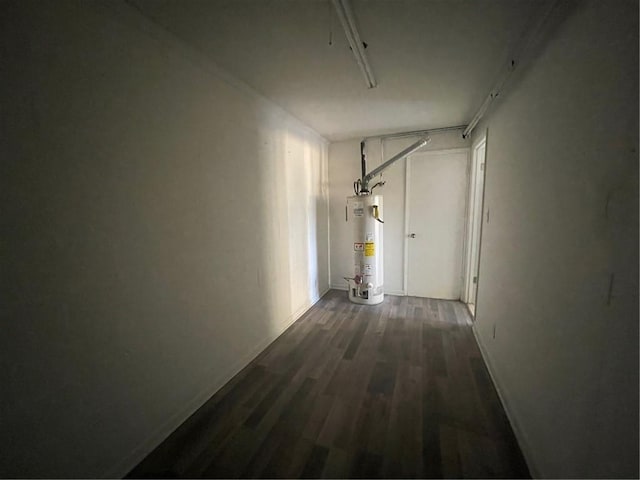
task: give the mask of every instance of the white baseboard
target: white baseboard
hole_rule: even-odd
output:
[[[288,328],[322,298],[331,288],[327,288],[315,298],[311,298],[308,303],[297,310],[286,319],[280,332],[264,339],[230,367],[225,373],[219,376],[177,412],[169,417],[165,422],[154,431],[128,456],[104,474],[100,478],[122,478],[134,468],[209,399],[262,352]]]
[[[406,296],[406,293],[403,291],[399,291],[393,290],[391,291],[386,291],[383,293],[396,296]],[[341,285],[331,284],[329,289],[332,289],[346,291],[349,289],[346,285]]]
[[[406,292],[402,291],[391,290],[389,291],[385,291],[385,295],[386,294],[397,296],[406,296]]]
[[[472,329],[476,342],[478,345],[483,359],[501,402],[511,426],[532,478],[543,478],[540,474],[540,472],[534,459],[534,455],[526,436],[519,423],[511,412],[513,412],[494,373],[495,371],[489,356],[478,334],[474,323]]]

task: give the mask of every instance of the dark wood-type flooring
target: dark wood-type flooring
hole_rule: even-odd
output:
[[[478,478],[499,477],[516,478],[529,477],[529,473],[475,341],[466,307],[457,302],[411,297],[386,296],[383,305],[362,306],[349,303],[345,292],[332,290],[174,432],[128,475],[132,478],[150,477],[297,478],[427,478],[450,477]]]

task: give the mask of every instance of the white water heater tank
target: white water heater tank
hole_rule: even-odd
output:
[[[384,299],[383,282],[383,224],[382,195],[363,195],[347,197],[347,213],[346,218],[352,232],[352,244],[353,264],[351,274],[346,277],[349,284],[349,300],[355,303],[373,305],[381,303]]]

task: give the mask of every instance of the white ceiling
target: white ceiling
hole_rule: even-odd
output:
[[[290,112],[331,141],[383,133],[454,126],[467,124],[488,93],[509,50],[522,34],[535,8],[536,0],[352,0],[353,9],[372,69],[379,85],[373,89],[368,89],[349,47],[338,19],[329,0],[128,0],[149,17],[208,56],[217,64]]]

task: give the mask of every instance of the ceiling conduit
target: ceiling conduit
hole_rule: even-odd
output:
[[[505,68],[502,69],[493,87],[483,102],[472,120],[462,134],[463,138],[468,138],[470,134],[486,113],[494,100],[504,93],[504,92],[513,72],[526,61],[532,53],[533,46],[540,41],[541,34],[551,15],[552,11],[558,2],[558,0],[545,0],[539,7],[529,23],[525,31],[505,62]]]
[[[333,4],[338,16],[353,54],[364,77],[368,88],[373,88],[377,86],[377,83],[365,53],[365,45],[361,38],[356,26],[355,18],[349,0],[332,0]]]

